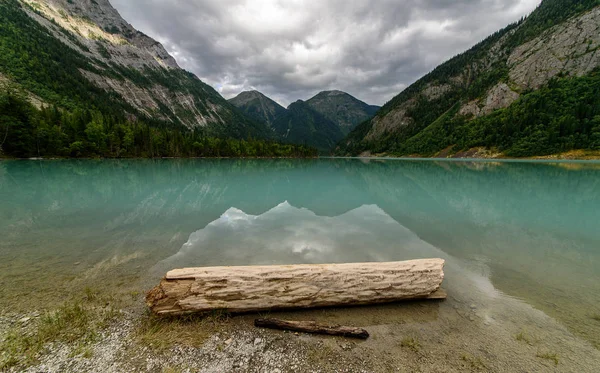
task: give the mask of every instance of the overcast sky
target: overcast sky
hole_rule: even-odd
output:
[[[257,89],[285,106],[298,99],[308,99],[320,91],[336,89],[345,91],[368,103],[381,105],[440,63],[470,47],[490,34],[528,14],[539,4],[539,0],[110,0],[124,18],[135,27],[163,43],[180,65],[214,87],[227,99],[245,90]]]

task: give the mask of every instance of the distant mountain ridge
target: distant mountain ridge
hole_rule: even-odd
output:
[[[270,127],[278,117],[285,114],[286,109],[273,100],[258,91],[245,91],[229,101],[231,103],[247,115],[256,120],[268,124]]]
[[[553,154],[576,149],[600,150],[600,0],[544,0],[529,17],[494,34],[472,48],[442,64],[385,104],[374,118],[359,125],[342,141],[336,151],[337,155],[377,155],[417,156],[518,157]]]
[[[277,135],[283,140],[291,143],[311,146],[316,148],[323,153],[329,153],[344,136],[344,134],[338,125],[319,112],[311,108],[309,103],[299,100],[290,105],[284,114],[278,117],[273,124],[273,128]]]
[[[369,105],[364,102],[359,100],[347,93],[337,90],[321,92],[305,102],[314,110],[322,114],[327,118],[337,124],[345,134],[349,133],[356,126],[364,121],[372,118],[380,108],[379,106]]]
[[[277,137],[289,142],[313,146],[325,153],[331,151],[342,138],[360,123],[373,117],[379,108],[379,106],[369,105],[344,92],[336,90],[332,91],[324,91],[305,101],[299,100],[293,103],[286,109],[274,101],[258,91],[245,91],[228,101],[234,105],[251,118],[266,124],[271,127]]]

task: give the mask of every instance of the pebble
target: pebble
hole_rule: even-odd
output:
[[[471,304],[470,307],[471,309],[475,309],[478,307],[474,304]]]
[[[231,337],[230,339],[226,340],[224,343],[227,345],[229,345],[232,341]]]
[[[354,346],[350,343],[344,343],[339,346],[345,351],[348,351],[352,349],[353,347]]]
[[[254,345],[256,346],[260,344],[262,341],[262,339],[260,338],[256,338],[254,341]]]
[[[24,317],[18,320],[21,323],[25,323],[29,321],[30,319],[30,317]]]

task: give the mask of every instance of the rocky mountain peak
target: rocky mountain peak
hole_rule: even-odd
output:
[[[304,105],[307,103],[304,100],[300,99],[297,100],[293,102],[288,106],[288,110],[294,107],[299,107]]]
[[[229,100],[230,102],[239,107],[248,103],[254,100],[264,101],[267,100],[273,101],[260,92],[256,90],[250,90],[248,91],[244,91],[239,94],[235,97]]]
[[[83,53],[89,53],[86,48],[103,59],[109,59],[119,64],[136,68],[152,67],[179,68],[178,64],[159,42],[138,31],[124,20],[108,0],[82,0],[78,1],[66,0],[20,0],[31,8],[30,15],[53,31],[52,27],[44,23],[52,21],[79,38],[85,48],[69,39],[59,32],[53,32],[56,36],[72,47]]]
[[[321,92],[307,101],[307,103],[312,109],[321,113],[330,120],[337,123],[345,134],[349,132],[358,124],[373,117],[380,107],[369,105],[345,92],[336,90]]]
[[[237,96],[228,101],[250,117],[260,122],[271,126],[276,118],[286,112],[286,109],[273,100],[256,90],[242,92]]]
[[[314,97],[320,97],[318,96],[325,97],[346,96],[351,96],[347,93],[339,90],[330,90],[328,91],[323,91],[318,94]]]

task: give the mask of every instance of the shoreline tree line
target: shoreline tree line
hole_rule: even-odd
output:
[[[19,158],[44,157],[127,158],[194,157],[318,157],[318,150],[302,145],[283,144],[268,140],[256,139],[227,139],[208,136],[200,129],[192,130],[150,125],[142,121],[125,119],[91,110],[78,108],[70,112],[51,106],[36,108],[23,93],[7,89],[0,93],[0,156]]]

